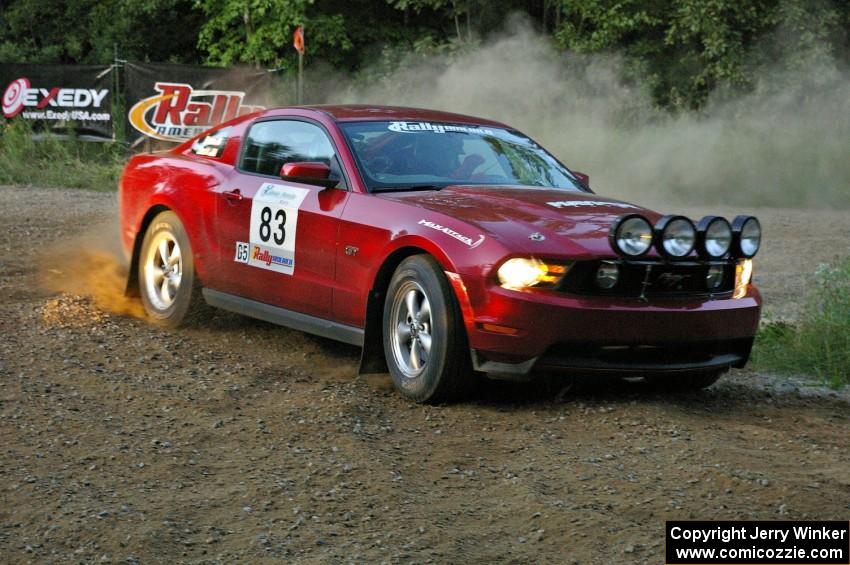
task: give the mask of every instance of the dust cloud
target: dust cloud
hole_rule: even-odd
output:
[[[124,296],[128,266],[119,239],[117,212],[109,219],[94,225],[79,235],[66,240],[40,259],[40,284],[45,290],[66,295],[88,297],[98,310],[117,315],[144,318],[145,312],[138,298]]]
[[[847,207],[850,203],[850,77],[834,68],[809,68],[792,77],[763,69],[763,78],[751,93],[724,100],[712,100],[700,114],[674,115],[654,108],[644,88],[622,82],[622,61],[615,56],[581,56],[556,50],[546,39],[531,31],[527,25],[515,25],[513,31],[472,51],[451,58],[411,56],[406,64],[377,83],[333,89],[326,102],[388,104],[431,108],[483,116],[507,123],[531,135],[570,167],[590,175],[592,188],[603,194],[662,207],[676,204],[799,207]]]

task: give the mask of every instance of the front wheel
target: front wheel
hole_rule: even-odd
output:
[[[138,264],[138,278],[142,302],[149,317],[156,324],[167,327],[178,327],[184,322],[191,308],[196,306],[200,301],[195,292],[195,274],[191,248],[186,231],[178,217],[172,211],[166,211],[157,215],[148,227],[142,243]]]
[[[405,398],[421,403],[438,403],[457,399],[470,389],[473,377],[462,316],[450,285],[438,263],[428,255],[415,255],[404,260],[396,270],[389,285],[383,313],[383,339],[386,361],[396,387]]]

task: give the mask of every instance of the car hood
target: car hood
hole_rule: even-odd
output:
[[[489,237],[495,239],[513,251],[523,251],[535,254],[565,254],[580,258],[584,256],[609,256],[613,253],[608,242],[609,227],[620,216],[631,213],[640,213],[654,223],[660,214],[632,204],[590,193],[531,187],[456,185],[438,191],[381,193],[381,197],[400,201],[423,209],[423,220],[441,222],[445,218],[428,216],[429,211],[473,226]]]

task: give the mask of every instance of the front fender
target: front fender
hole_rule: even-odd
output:
[[[378,266],[378,268],[392,255],[402,249],[407,248],[413,248],[420,249],[434,257],[440,264],[443,269],[449,271],[455,271],[456,267],[446,250],[432,241],[420,234],[405,234],[391,240],[385,249],[383,255],[383,259]]]

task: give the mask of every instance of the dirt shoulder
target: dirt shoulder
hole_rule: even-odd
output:
[[[658,395],[637,383],[591,383],[557,401],[558,386],[489,383],[473,402],[444,407],[417,407],[398,398],[386,377],[357,378],[357,349],[225,313],[216,313],[198,327],[172,332],[156,329],[131,316],[138,306],[120,299],[120,275],[107,255],[117,236],[109,233],[115,195],[72,191],[0,188],[0,443],[0,561],[226,562],[282,559],[305,562],[416,562],[659,563],[665,519],[846,519],[850,513],[850,455],[847,450],[848,396],[741,370],[703,393]],[[838,215],[760,210],[768,240],[756,275],[772,308],[791,313],[804,276],[827,257],[824,221],[847,227]]]

